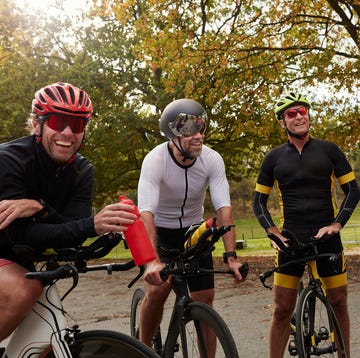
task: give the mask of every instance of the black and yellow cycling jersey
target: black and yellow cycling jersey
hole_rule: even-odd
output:
[[[264,158],[257,181],[253,203],[253,210],[263,228],[266,229],[275,225],[267,207],[267,203],[272,187],[276,187],[281,211],[280,230],[285,229],[292,232],[301,240],[306,240],[317,233],[320,228],[337,222],[344,226],[350,217],[359,200],[359,189],[352,169],[343,152],[333,143],[326,141],[310,139],[304,146],[300,153],[294,145],[288,142],[270,151]],[[346,269],[344,260],[340,260],[341,269],[337,268],[332,270],[326,262],[317,262],[318,270],[321,277],[330,277],[329,281],[328,286],[333,287],[346,284]],[[280,286],[297,288],[297,283],[303,272],[305,266],[294,267],[290,266],[275,275],[275,283]],[[341,254],[342,250],[340,235],[334,235],[321,249],[322,253],[336,252]],[[338,210],[334,194],[336,179],[344,193],[344,197]],[[286,259],[282,253],[277,254],[277,264],[285,263]],[[341,280],[330,278],[341,275]],[[293,279],[288,278],[293,275]]]
[[[286,143],[270,151],[265,157],[257,180],[253,205],[254,212],[264,229],[275,225],[267,208],[267,201],[273,186],[277,189],[281,212],[281,222],[280,229],[284,228],[299,235],[315,235],[320,228],[338,221],[343,227],[351,215],[359,200],[359,189],[352,169],[343,152],[334,143],[315,139],[310,139],[303,148],[301,154],[291,143]],[[339,210],[337,210],[334,193],[336,179],[337,179],[345,195]]]

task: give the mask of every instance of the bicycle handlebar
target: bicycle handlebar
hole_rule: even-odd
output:
[[[124,239],[121,233],[106,234],[99,237],[92,243],[87,246],[81,246],[76,248],[58,249],[51,250],[51,254],[47,253],[38,255],[30,247],[24,246],[19,246],[15,247],[16,253],[32,255],[36,261],[46,261],[46,271],[29,272],[24,275],[28,278],[40,280],[44,286],[51,284],[52,282],[60,279],[73,278],[73,283],[71,287],[62,298],[62,300],[66,297],[71,290],[77,286],[78,282],[78,273],[85,273],[89,271],[95,271],[106,270],[109,275],[116,271],[124,271],[132,269],[136,266],[133,260],[125,262],[95,265],[87,265],[87,260],[103,257],[109,253],[120,241]],[[130,287],[143,275],[145,268],[139,267],[140,271],[134,279],[129,283],[128,287]],[[63,265],[59,265],[59,262],[67,262]]]
[[[161,270],[160,275],[163,281],[166,281],[170,275],[176,275],[185,276],[196,273],[205,273],[224,274],[228,274],[235,275],[234,271],[228,270],[219,270],[199,268],[186,267],[184,268],[174,268],[172,264],[168,264]],[[249,271],[249,264],[246,260],[239,268],[239,272],[244,280],[247,276]]]
[[[276,235],[272,233],[268,233],[268,237],[277,244],[281,251],[283,251],[286,256],[294,257],[300,254],[308,254],[310,250],[316,253],[317,251],[317,245],[324,242],[328,240],[330,236],[326,234],[319,238],[310,237],[307,242],[302,242],[291,232],[283,229],[282,235],[286,237],[286,241],[283,241]]]
[[[182,252],[176,249],[167,249],[163,247],[159,247],[163,257],[171,259],[171,262],[168,264],[161,270],[160,275],[163,281],[166,281],[170,275],[174,274],[185,275],[198,272],[205,272],[229,274],[235,274],[231,270],[223,271],[200,269],[197,267],[193,267],[189,264],[197,258],[212,251],[214,248],[214,244],[219,240],[222,235],[231,230],[234,225],[230,225],[226,226],[213,226],[205,230],[201,235],[197,243],[189,248]],[[246,278],[249,270],[249,266],[248,262],[244,262],[239,271],[243,278]],[[177,262],[184,262],[185,264],[178,268],[174,268]]]
[[[161,256],[175,261],[180,259],[185,260],[192,260],[194,256],[198,257],[208,252],[213,250],[214,244],[219,240],[222,235],[231,230],[234,225],[228,225],[226,226],[214,226],[210,227],[203,232],[200,236],[197,242],[192,246],[182,252],[177,249],[170,249],[163,247],[159,247],[159,249]]]
[[[282,234],[286,237],[285,244],[276,234],[269,233],[268,237],[277,244],[281,251],[283,251],[286,256],[294,259],[279,266],[267,271],[260,274],[259,278],[264,287],[270,289],[272,288],[265,283],[267,278],[271,277],[273,273],[278,271],[282,268],[296,264],[300,263],[304,263],[317,259],[315,258],[326,257],[335,264],[338,258],[342,254],[331,253],[319,254],[317,249],[317,245],[324,242],[329,239],[330,235],[325,235],[318,239],[312,237],[306,242],[300,242],[296,236],[292,233],[284,230]],[[300,258],[297,256],[301,255]],[[287,244],[288,246],[284,245]]]

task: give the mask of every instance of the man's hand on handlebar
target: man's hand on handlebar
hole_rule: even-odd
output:
[[[229,258],[228,261],[229,270],[233,272],[234,273],[234,277],[236,282],[244,282],[246,279],[248,272],[248,265],[246,262],[242,264],[238,262],[234,259],[233,258]]]
[[[158,261],[158,260],[154,260],[148,264],[147,263],[145,272],[143,278],[147,283],[155,286],[159,286],[163,284],[164,284],[164,282],[160,275],[161,270],[165,267],[165,264]]]
[[[335,234],[339,233],[342,228],[341,224],[339,223],[333,223],[329,225],[321,228],[320,228],[318,232],[314,237],[315,239],[319,239],[323,237],[324,236],[331,236]]]
[[[288,246],[286,242],[287,240],[287,238],[282,235],[281,234],[277,228],[278,227],[270,227],[269,229],[268,227],[267,234],[270,239],[271,239],[271,243],[275,250],[276,249],[278,251],[285,251],[286,247]]]

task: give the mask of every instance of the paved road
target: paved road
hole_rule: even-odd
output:
[[[253,270],[244,284],[234,285],[231,278],[219,276],[216,277],[216,290],[215,309],[220,313],[232,332],[237,344],[240,357],[245,358],[266,358],[268,354],[268,330],[271,317],[272,301],[272,292],[262,287],[257,277],[259,273],[272,266],[268,263],[264,263],[264,267]],[[93,272],[80,275],[79,286],[65,299],[64,306],[69,316],[69,325],[76,323],[80,325],[82,330],[95,329],[109,329],[130,334],[129,319],[131,298],[134,288],[128,290],[127,285],[137,273],[131,271],[124,273],[114,273],[110,276],[103,272]],[[349,284],[349,301],[352,335],[351,343],[352,351],[352,358],[360,358],[360,317],[359,313],[360,301],[360,286],[359,271],[359,265],[352,267],[353,276]],[[165,307],[164,327],[168,319],[174,296],[171,296]],[[70,282],[63,280],[58,285],[61,291],[65,291],[69,286]],[[360,256],[356,256],[355,262],[360,262]],[[143,284],[139,281],[138,286]]]
[[[268,354],[268,331],[272,307],[272,292],[262,287],[260,283],[255,284],[250,276],[248,284],[238,285],[232,285],[230,278],[217,278],[215,308],[221,315],[230,328],[236,341],[240,357],[247,358],[266,358]],[[129,324],[129,316],[131,296],[130,292],[122,294],[119,299],[119,291],[118,280],[113,277],[107,279],[109,285],[109,280],[114,282],[111,289],[107,293],[88,298],[94,303],[95,307],[92,313],[87,311],[88,317],[78,321],[83,330],[98,328],[116,330],[126,333],[130,333]],[[360,318],[359,314],[360,300],[360,281],[349,283],[349,303],[351,319],[352,338],[351,342],[352,352],[352,358],[360,358]],[[165,310],[164,323],[168,322],[173,296],[171,296]],[[106,298],[107,307],[95,305],[105,296],[114,297],[111,305]],[[68,311],[74,310],[74,315],[78,317],[82,308],[77,305]],[[286,357],[291,357],[287,353]]]

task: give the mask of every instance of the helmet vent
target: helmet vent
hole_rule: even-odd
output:
[[[79,98],[79,102],[78,103],[80,107],[83,102],[84,95],[83,91],[80,91]]]
[[[69,90],[70,95],[71,99],[71,103],[74,104],[75,104],[75,94],[73,88],[70,87]]]
[[[40,101],[43,103],[46,103],[46,101],[42,94],[40,94],[39,97],[40,97]],[[37,107],[39,107],[38,105]]]
[[[49,113],[69,114],[81,117],[91,118],[93,107],[91,101],[86,92],[70,84],[60,82],[46,86],[35,93],[35,97],[32,103],[32,108],[34,112],[40,115],[45,115]]]
[[[65,89],[61,87],[57,87],[57,89],[63,101],[63,103],[68,103],[65,90],[63,90]],[[69,92],[71,92],[70,90]]]
[[[50,88],[46,88],[45,91],[46,94],[54,101],[56,101],[57,100],[54,94],[51,90]],[[45,102],[46,102],[45,98],[44,101]]]

